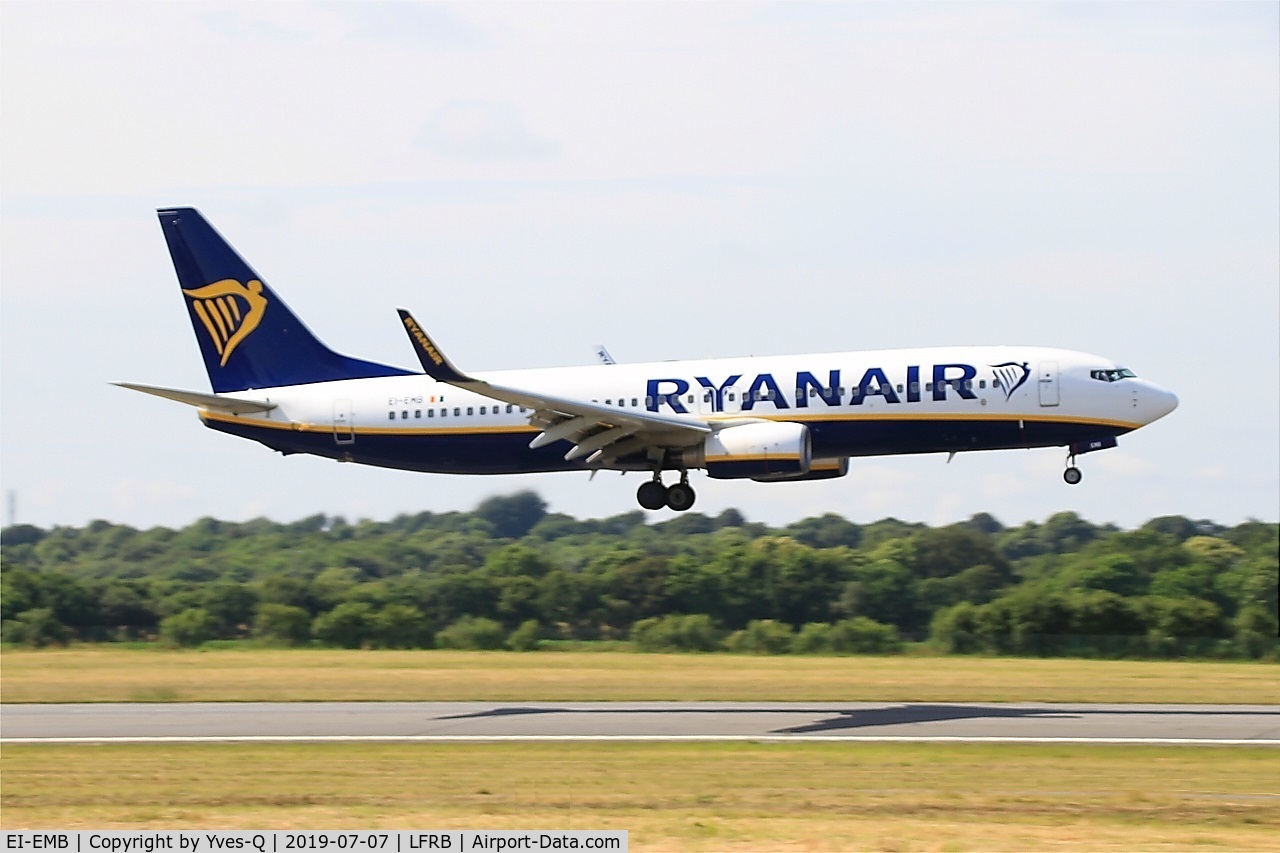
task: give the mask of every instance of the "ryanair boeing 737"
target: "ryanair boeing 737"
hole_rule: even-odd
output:
[[[158,210],[160,221],[214,393],[118,383],[129,388],[195,406],[207,427],[257,441],[284,454],[308,453],[343,461],[425,472],[483,474],[588,470],[642,471],[653,475],[638,489],[637,500],[646,509],[688,510],[696,500],[687,472],[702,468],[712,478],[781,482],[842,477],[852,457],[1066,446],[1066,483],[1080,482],[1077,455],[1117,446],[1117,438],[1175,410],[1176,396],[1107,358],[1074,351],[1027,346],[969,346],[516,370],[470,374],[458,369],[407,310],[398,312],[423,373],[344,356],[324,345],[194,208]],[[678,472],[678,481],[664,486],[663,472]]]

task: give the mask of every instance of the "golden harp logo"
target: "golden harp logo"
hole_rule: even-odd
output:
[[[255,330],[264,316],[268,301],[262,294],[263,286],[259,280],[251,280],[245,285],[233,279],[225,279],[196,289],[182,291],[190,297],[193,309],[207,330],[214,345],[221,358],[220,366],[225,366],[234,349]]]

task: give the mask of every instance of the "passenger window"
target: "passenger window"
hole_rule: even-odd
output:
[[[389,420],[394,420],[396,416],[394,411],[388,412]]]
[[[728,396],[728,400],[733,402],[736,398],[734,392],[729,392]]]
[[[479,409],[479,415],[483,415],[487,414],[487,407],[482,405]]]
[[[986,387],[986,380],[984,379],[979,381],[979,388],[981,389],[985,389]]]
[[[920,384],[917,380],[917,382],[910,382],[910,391],[913,393],[919,393],[920,389]]]
[[[694,395],[690,394],[688,398],[687,402],[691,404],[694,402]]]
[[[898,393],[902,393],[905,387],[901,384],[896,385],[896,389]]]
[[[462,415],[461,414],[461,408],[456,406],[453,410],[453,416],[457,417]]]
[[[638,407],[638,398],[632,398],[631,401],[631,406],[634,407]]]
[[[817,389],[810,387],[809,390],[809,396],[811,399],[817,397]]]
[[[467,415],[471,417],[474,413],[474,408],[472,407],[467,407]]]
[[[421,419],[422,415],[422,410],[416,410],[415,409],[414,414],[415,419]]]
[[[428,410],[427,411],[427,417],[429,418],[433,418],[434,416],[434,409],[430,409]]]
[[[513,405],[509,404],[506,407],[506,413],[512,413],[513,409]]]
[[[933,391],[933,383],[931,382],[927,382],[925,386],[925,390],[929,392]]]
[[[449,413],[447,408],[442,408],[441,411],[441,417],[447,417]]]
[[[408,417],[408,411],[404,409],[401,413],[401,419],[407,419]]]
[[[653,397],[651,395],[645,397],[645,403],[646,407],[650,407],[654,405],[653,401]]]

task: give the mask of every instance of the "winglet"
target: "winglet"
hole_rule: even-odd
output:
[[[452,384],[464,383],[472,380],[456,368],[443,354],[408,311],[404,309],[398,309],[398,313],[414,348],[416,354],[426,374],[437,381]]]

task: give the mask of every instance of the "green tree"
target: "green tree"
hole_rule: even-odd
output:
[[[216,636],[216,620],[203,608],[190,608],[164,618],[160,623],[160,635],[162,640],[172,645],[187,647],[198,646]]]
[[[448,625],[465,616],[482,616],[490,618],[496,615],[497,587],[492,579],[477,572],[450,572],[431,579],[425,586],[426,599],[423,603],[422,610],[438,624]]]
[[[911,559],[907,564],[917,577],[943,578],[958,575],[966,569],[977,566],[987,566],[1001,578],[1008,578],[1010,573],[1008,562],[996,548],[990,536],[986,534],[962,525],[953,525],[945,528],[920,530],[911,537],[912,549]]]
[[[489,554],[484,566],[486,572],[492,577],[524,577],[534,579],[540,578],[555,568],[553,564],[537,551],[525,545],[513,544],[498,549]]]
[[[499,577],[495,583],[498,599],[496,609],[500,621],[507,626],[517,625],[529,619],[536,619],[539,612],[539,585],[536,579],[525,576]]]
[[[494,650],[503,648],[506,638],[506,633],[501,624],[494,620],[481,617],[463,617],[436,634],[435,641],[437,646],[441,648],[479,650]]]
[[[314,615],[323,609],[306,581],[301,578],[280,574],[271,574],[262,580],[260,588],[260,598],[261,602],[291,606],[306,610],[309,614]]]
[[[296,606],[271,602],[265,602],[258,607],[254,622],[254,635],[270,643],[291,646],[304,646],[310,641],[312,617],[307,610]]]
[[[961,602],[951,607],[936,611],[931,621],[929,635],[932,642],[948,653],[974,653],[988,647],[989,638],[981,619],[979,607],[969,602]]]
[[[861,542],[863,532],[859,526],[834,513],[827,513],[822,516],[807,518],[786,527],[786,533],[797,541],[812,548],[824,549],[838,547],[857,548]]]
[[[1261,607],[1251,605],[1242,609],[1234,620],[1235,640],[1242,653],[1248,657],[1257,659],[1266,656],[1274,657],[1280,647],[1280,626],[1274,614]]]
[[[797,631],[792,640],[791,650],[793,654],[804,655],[816,655],[830,652],[830,641],[832,626],[828,623],[806,623]]]
[[[793,631],[789,625],[772,620],[752,620],[744,629],[734,632],[726,639],[724,644],[726,649],[733,652],[771,655],[784,654],[791,650],[793,642]]]
[[[836,623],[833,627],[829,640],[829,646],[833,652],[856,654],[886,654],[899,652],[903,647],[897,630],[894,626],[886,625],[864,617],[856,617]]]
[[[392,603],[386,605],[372,617],[372,637],[377,647],[394,649],[429,648],[433,645],[434,630],[429,620],[415,607],[404,604]]]
[[[202,607],[214,618],[216,636],[227,638],[236,636],[252,625],[258,601],[258,594],[246,584],[222,581],[207,585],[204,590]]]
[[[99,607],[104,625],[123,632],[125,636],[138,637],[156,630],[158,626],[159,616],[144,593],[136,584],[118,581],[106,584],[99,594]]]
[[[883,622],[897,625],[904,630],[915,630],[921,623],[921,614],[916,603],[911,573],[900,561],[882,558],[855,565],[852,569],[852,580],[843,586],[835,611],[846,617],[864,616]]]
[[[706,652],[713,651],[719,647],[721,634],[711,618],[704,614],[690,614],[653,617],[636,622],[631,631],[631,640],[638,650],[647,652],[658,651],[691,651]]]
[[[313,635],[324,644],[346,648],[359,648],[374,637],[374,610],[367,602],[349,601],[339,604],[331,610],[316,617],[312,626]]]
[[[0,637],[4,642],[25,645],[38,648],[56,644],[65,645],[70,638],[70,631],[54,617],[53,611],[48,608],[38,608],[22,611],[13,617],[0,623]]]
[[[495,496],[482,501],[475,511],[475,515],[491,524],[495,535],[500,538],[518,539],[530,531],[546,514],[547,504],[533,491],[523,491],[509,496]]]
[[[541,644],[540,637],[540,626],[536,620],[531,619],[522,623],[509,637],[506,643],[507,647],[515,651],[533,651],[538,649]]]

